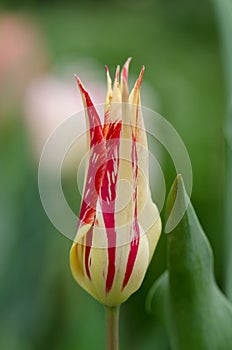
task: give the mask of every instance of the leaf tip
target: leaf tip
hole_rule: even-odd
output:
[[[185,213],[188,206],[190,200],[186,192],[186,191],[182,174],[178,174],[175,179],[170,190],[167,201],[166,210],[166,216],[167,218],[165,228],[165,233],[170,233],[179,223],[183,217]]]

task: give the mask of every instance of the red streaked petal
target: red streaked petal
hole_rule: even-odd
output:
[[[140,72],[139,76],[135,84],[135,88],[137,89],[141,89],[140,88],[142,81],[145,70],[145,66],[142,66],[142,68]]]
[[[142,114],[140,100],[140,89],[145,69],[143,65],[138,78],[136,81],[129,97],[130,110],[131,118],[131,124],[137,139],[138,141],[137,134],[139,132],[140,132],[139,128],[144,128],[144,124],[142,118]]]
[[[131,238],[130,249],[128,257],[126,269],[122,286],[122,289],[124,289],[128,282],[131,276],[137,255],[140,241],[140,230],[138,220],[137,200],[138,190],[138,158],[136,146],[136,140],[134,134],[132,137],[132,152],[131,156],[132,156],[133,179],[134,190],[133,191],[134,211],[134,215],[133,222],[131,228]]]
[[[104,175],[102,181],[100,195],[101,205],[104,219],[106,219],[108,213],[114,214],[115,201],[116,195],[116,186],[118,174],[119,160],[120,135],[122,123],[121,122],[110,123],[107,135],[106,143],[107,161],[105,165],[104,171]],[[106,228],[114,227],[114,225],[109,226],[105,221]]]
[[[121,85],[122,83],[123,77],[126,81],[127,82],[128,82],[128,78],[129,66],[132,59],[130,56],[125,63],[122,70],[121,75]]]
[[[90,136],[90,147],[95,144],[100,143],[103,141],[103,137],[101,121],[99,116],[88,93],[84,87],[78,76],[75,75],[82,97],[84,105],[84,106],[87,110],[87,116],[88,118],[87,123],[89,128]]]
[[[85,190],[84,188],[82,203],[80,213],[80,220],[79,227],[85,224],[90,224],[94,222],[96,211],[96,206],[101,185],[104,173],[106,159],[105,148],[101,143],[100,147],[95,146],[91,152],[88,171],[86,179]]]
[[[105,173],[103,177],[100,195],[100,201],[107,238],[108,246],[108,267],[106,281],[106,294],[110,291],[113,284],[115,273],[116,245],[115,211],[116,187],[118,175],[119,159],[120,131],[121,133],[121,122],[116,122],[111,124],[110,122],[107,135],[106,145],[108,160],[105,169]]]
[[[90,230],[88,232],[86,236],[85,249],[85,256],[84,254],[85,262],[85,267],[86,273],[89,279],[91,280],[90,267],[91,266],[90,253],[92,244],[93,236],[93,225]]]
[[[90,224],[94,222],[96,211],[96,207],[98,196],[102,181],[106,159],[106,153],[105,140],[104,140],[101,122],[97,112],[92,102],[88,93],[81,82],[79,78],[76,76],[77,81],[81,92],[84,104],[86,108],[87,122],[89,128],[88,132],[89,134],[90,154],[89,159],[88,170],[85,183],[85,188],[83,194],[83,198],[81,207],[80,212],[80,217],[79,228],[85,224]]]
[[[120,65],[117,65],[115,74],[114,85],[117,84],[119,84],[119,79],[120,69]]]
[[[114,83],[110,98],[108,99],[109,103],[107,104],[107,108],[105,108],[105,113],[104,122],[103,133],[105,138],[107,138],[108,128],[109,130],[109,124],[117,122],[121,120],[121,93],[119,81],[120,66],[117,66],[116,70],[115,75]],[[107,68],[107,79],[109,82],[109,73]]]
[[[104,135],[105,136],[107,132],[107,127],[109,123],[109,115],[110,105],[112,98],[112,83],[111,78],[109,72],[109,70],[107,66],[105,66],[107,78],[107,91],[105,103],[104,108],[104,127],[103,131]]]
[[[106,288],[105,286],[106,294],[108,294],[109,293],[112,287],[115,275],[115,271],[116,269],[115,265],[116,257],[116,246],[115,248],[116,243],[116,239],[115,238],[115,242],[114,246],[112,246],[108,248],[108,268],[106,282]]]
[[[122,119],[124,124],[128,124],[129,125],[131,124],[129,108],[129,103],[128,105],[129,100],[128,83],[128,74],[129,66],[131,59],[132,58],[128,58],[128,59],[124,65],[121,74],[121,87],[122,105]]]
[[[122,288],[123,289],[125,288],[131,276],[137,255],[140,241],[139,237],[134,237],[130,245],[130,250],[127,263],[126,270],[123,281]],[[136,227],[136,229],[139,233],[139,228]]]

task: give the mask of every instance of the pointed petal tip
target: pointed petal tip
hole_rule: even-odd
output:
[[[145,66],[143,65],[141,69],[141,70],[140,74],[144,75],[145,70]]]
[[[139,89],[142,83],[142,81],[144,74],[145,70],[145,66],[143,65],[140,72],[139,76],[135,84],[135,88],[138,89]]]
[[[79,85],[80,79],[78,75],[74,73],[74,76],[75,78]]]
[[[123,79],[127,81],[128,83],[128,76],[129,66],[132,59],[130,56],[126,61],[123,67],[121,74],[121,81],[122,83]]]
[[[94,105],[93,104],[93,103],[90,97],[88,92],[78,76],[75,73],[74,75],[76,80],[81,94],[84,106],[84,108],[88,108]]]
[[[132,59],[132,57],[129,57],[126,61],[124,65],[125,69],[126,67],[127,69],[128,70],[130,63]]]
[[[106,74],[107,84],[107,91],[105,103],[105,114],[107,110],[109,113],[109,104],[112,97],[112,82],[111,77],[109,71],[109,69],[107,65],[105,65]]]
[[[128,71],[130,63],[132,59],[132,57],[129,57],[126,61],[123,68],[126,68],[127,70]]]
[[[111,83],[111,79],[109,69],[107,65],[105,65],[105,69],[108,81]]]
[[[74,74],[74,76],[81,91],[83,92],[85,90],[83,85],[78,75],[76,74]]]
[[[115,82],[119,82],[120,67],[120,65],[117,65],[115,75]]]

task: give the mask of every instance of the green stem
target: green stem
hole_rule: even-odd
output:
[[[120,307],[119,306],[115,307],[109,307],[105,306],[106,314],[106,334],[107,340],[106,338],[107,344],[107,350],[119,350],[119,311]]]

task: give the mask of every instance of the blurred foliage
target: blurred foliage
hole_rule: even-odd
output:
[[[102,65],[102,76],[104,72],[104,64],[108,64],[112,73],[117,63],[122,64],[129,55],[134,58],[131,68],[132,74],[137,74],[142,64],[146,66],[145,80],[155,89],[154,105],[148,106],[154,108],[168,119],[179,133],[187,147],[193,165],[194,183],[192,200],[213,248],[215,259],[216,277],[220,286],[224,286],[224,261],[225,238],[223,234],[224,166],[224,150],[223,119],[226,109],[226,100],[217,28],[211,3],[205,0],[189,1],[180,0],[156,1],[149,0],[108,2],[102,1],[55,2],[35,1],[18,2],[6,0],[1,2],[1,14],[12,13],[25,16],[37,25],[43,33],[50,58],[46,72],[55,71],[80,58],[93,57]],[[37,185],[37,161],[34,157],[32,141],[28,135],[23,106],[19,105],[10,115],[0,116],[0,159],[1,163],[0,182],[0,232],[0,273],[1,277],[0,298],[0,348],[7,349],[91,349],[104,347],[104,309],[78,287],[71,277],[68,260],[71,243],[53,228],[41,206]],[[170,346],[164,328],[144,311],[144,301],[151,284],[166,269],[166,239],[162,236],[142,288],[121,308],[121,348],[169,350]],[[174,176],[174,169],[171,161],[166,155],[161,164],[166,177],[166,184],[168,189]],[[65,192],[69,201],[73,203],[73,186],[75,173],[64,179]],[[77,212],[80,203],[76,203]]]

